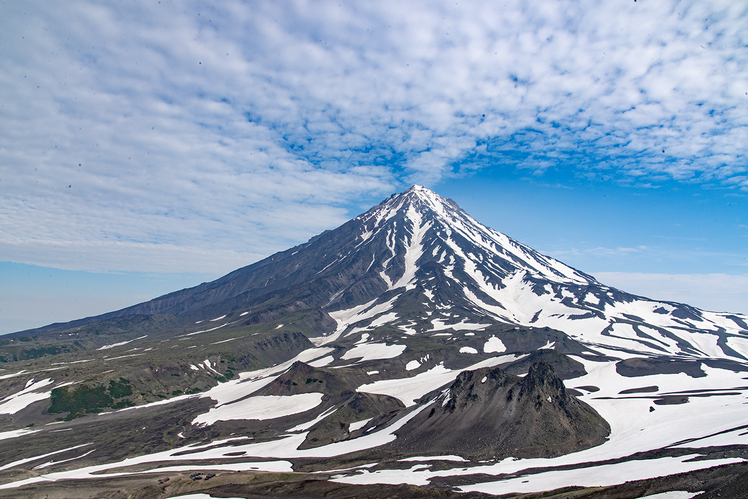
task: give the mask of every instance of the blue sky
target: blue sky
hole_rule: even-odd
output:
[[[0,333],[101,313],[212,279],[341,224],[391,194],[417,182],[453,199],[480,221],[617,287],[656,298],[678,300],[712,310],[748,311],[748,4],[731,1],[632,1],[386,2],[256,2],[142,1],[115,3],[74,1],[0,1],[0,259]]]

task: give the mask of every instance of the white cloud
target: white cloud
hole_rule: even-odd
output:
[[[526,168],[539,175],[551,168],[573,169],[580,175],[646,184],[672,178],[748,189],[745,160],[748,144],[748,60],[744,22],[748,7],[740,2],[600,2],[512,1],[508,3],[398,2],[353,3],[324,2],[163,2],[110,4],[80,1],[3,3],[0,18],[0,210],[0,259],[67,267],[132,270],[156,266],[171,248],[182,248],[184,265],[203,272],[285,248],[349,217],[347,207],[364,199],[378,200],[409,182],[433,185],[457,172],[489,167]],[[51,249],[51,241],[80,258],[70,259]],[[202,252],[209,250],[220,263],[205,263]]]

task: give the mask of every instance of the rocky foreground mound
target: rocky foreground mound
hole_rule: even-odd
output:
[[[522,457],[552,457],[589,448],[603,443],[610,432],[609,424],[591,407],[570,394],[549,364],[542,362],[532,365],[525,377],[508,374],[499,367],[462,372],[448,389],[441,394],[431,409],[424,410],[400,430],[395,445],[416,454],[436,455],[457,453],[472,459],[502,458],[507,456]]]

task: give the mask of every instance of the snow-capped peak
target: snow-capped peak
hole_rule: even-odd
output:
[[[481,275],[471,275],[478,281],[502,279],[520,271],[552,281],[585,284],[595,282],[593,278],[573,269],[554,259],[540,254],[500,232],[484,226],[465,213],[454,201],[445,198],[422,186],[415,185],[403,193],[392,196],[359,218],[364,228],[361,237],[365,241],[376,234],[384,234],[390,253],[382,263],[383,278],[391,288],[411,281],[404,281],[405,268],[402,273],[389,267],[400,259],[405,262],[410,274],[414,274],[414,267],[432,261],[443,263],[447,259],[462,272],[474,274],[477,270]]]
[[[745,340],[742,336],[743,318],[702,312],[684,305],[664,303],[627,294],[603,285],[590,276],[568,266],[476,221],[454,203],[421,186],[414,186],[404,192],[392,196],[355,220],[357,234],[356,257],[366,261],[364,276],[371,290],[378,287],[386,292],[392,308],[398,302],[392,298],[414,290],[436,310],[463,308],[478,317],[489,317],[496,321],[527,327],[548,327],[567,332],[575,340],[605,349],[644,353],[648,355],[666,354],[746,358]],[[396,323],[397,313],[387,311],[387,316],[371,317],[372,324]],[[711,332],[732,335],[719,345]],[[331,298],[330,305],[344,295],[346,290],[340,290]],[[359,284],[347,288],[359,293]],[[339,323],[340,332],[346,330],[346,324]],[[366,297],[368,301],[375,297],[372,291]],[[403,331],[411,327],[402,323]]]

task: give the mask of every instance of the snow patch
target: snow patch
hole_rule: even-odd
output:
[[[492,335],[486,342],[483,347],[483,351],[486,353],[500,353],[506,351],[506,347],[500,339]]]
[[[289,432],[293,432],[306,431],[310,429],[319,422],[326,418],[328,416],[334,413],[338,409],[333,406],[328,409],[312,420],[308,422],[300,424],[294,427],[287,430]]]
[[[193,425],[205,426],[210,425],[218,421],[239,420],[268,420],[305,412],[318,406],[321,402],[324,394],[313,392],[286,396],[278,396],[272,395],[251,397],[247,399],[213,408],[207,413],[199,415],[192,421]]]
[[[374,418],[370,418],[361,421],[350,423],[348,432],[352,432],[355,431],[364,427],[367,423],[373,419]]]
[[[424,372],[412,377],[382,380],[363,385],[357,388],[358,392],[386,395],[400,399],[406,407],[415,406],[415,401],[430,392],[450,383],[463,371],[475,370],[484,367],[491,367],[515,361],[525,356],[506,355],[485,360],[461,370],[450,370],[440,364]]]
[[[36,391],[53,384],[53,381],[49,378],[35,382],[32,379],[27,382],[25,388],[18,392],[5,397],[0,403],[0,414],[14,414],[24,409],[34,402],[44,400],[50,397],[50,392],[38,392]]]
[[[146,335],[142,336],[134,339],[121,342],[107,345],[105,345],[97,349],[98,350],[105,350],[125,345],[134,341],[146,338],[148,336]]]
[[[308,362],[309,365],[316,368],[321,367],[323,367],[332,363],[335,359],[331,356],[326,356],[312,362]]]
[[[341,356],[341,360],[347,360],[360,358],[359,362],[363,362],[371,360],[387,359],[396,357],[403,353],[407,347],[403,345],[380,343],[365,343],[356,345]]]

